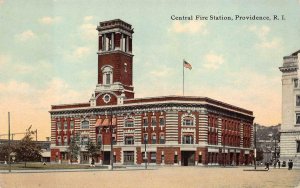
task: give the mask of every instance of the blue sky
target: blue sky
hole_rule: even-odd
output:
[[[282,57],[300,49],[300,0],[240,1],[173,1],[169,0],[161,1],[140,1],[136,0],[118,1],[91,0],[87,1],[69,0],[28,0],[24,1],[10,0],[0,0],[0,125],[0,135],[7,132],[7,112],[11,111],[13,132],[22,132],[31,124],[40,131],[39,139],[43,139],[50,134],[50,116],[48,112],[52,104],[88,102],[97,82],[97,33],[95,29],[99,22],[119,18],[129,23],[134,27],[133,44],[134,64],[134,82],[136,97],[141,97],[182,94],[182,59],[186,59],[194,68],[190,71],[185,69],[185,95],[194,96],[206,96],[254,111],[255,122],[266,125],[273,125],[281,122],[281,74],[278,68],[282,63]],[[218,21],[214,20],[200,21],[179,21],[171,20],[171,15],[182,16],[198,15],[205,16],[215,15],[232,16],[238,15],[245,16],[253,15],[262,16],[285,15],[285,20],[273,21]]]

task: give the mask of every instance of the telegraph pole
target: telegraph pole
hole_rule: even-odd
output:
[[[145,162],[145,169],[147,169],[147,164],[148,160],[147,153],[147,149],[146,151],[147,146],[146,143],[147,145],[146,140],[147,140],[145,136],[144,137],[144,143],[145,147],[144,150],[145,148],[144,154],[145,152],[145,160],[144,158]],[[148,137],[148,134],[147,135]]]
[[[256,171],[256,154],[257,156],[256,149],[256,131],[257,133],[256,127],[256,123],[254,123],[254,167]]]
[[[10,158],[11,150],[10,135],[10,112],[8,112],[8,147],[9,145],[8,149],[9,147],[8,151],[8,155],[9,169],[9,174],[11,171],[11,159]]]

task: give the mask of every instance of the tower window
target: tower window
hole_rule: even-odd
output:
[[[300,124],[300,113],[297,113],[296,116],[296,124]]]
[[[103,84],[108,85],[108,84],[112,84],[112,79],[113,81],[112,77],[113,79],[113,74],[112,67],[108,66],[106,66],[102,68],[103,80]]]

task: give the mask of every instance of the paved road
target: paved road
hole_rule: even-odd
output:
[[[135,168],[115,171],[103,170],[88,171],[86,170],[62,172],[26,173],[4,173],[0,174],[0,187],[3,188],[27,188],[44,187],[48,188],[59,187],[90,187],[88,188],[97,187],[165,187],[179,188],[184,187],[243,187],[295,187],[300,186],[300,170],[275,169],[272,168],[268,171],[244,171],[244,168],[210,168],[188,167],[162,167],[155,170],[138,170]]]

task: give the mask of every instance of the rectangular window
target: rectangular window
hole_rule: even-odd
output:
[[[152,127],[156,126],[157,123],[156,118],[157,117],[152,117],[151,120],[151,126],[154,126]]]
[[[165,144],[165,138],[164,134],[161,134],[160,137],[160,142],[158,143],[162,144]]]
[[[178,155],[174,155],[174,162],[175,164],[178,163]]]
[[[300,106],[300,95],[296,95],[296,105],[297,107]]]
[[[57,138],[57,142],[60,147],[62,140],[61,142],[61,137],[59,135]]]
[[[61,130],[61,122],[57,122],[57,130]]]
[[[300,153],[300,141],[298,140],[296,141],[297,153]]]
[[[294,79],[293,82],[294,80],[294,88],[297,88],[298,86],[298,79]]]
[[[159,120],[159,122],[160,126],[164,126],[165,125],[165,121],[164,117],[160,117]]]
[[[134,145],[134,140],[133,136],[126,136],[125,139],[125,145]]]
[[[134,164],[134,151],[125,151],[123,152],[124,160],[124,164]]]
[[[148,127],[148,118],[144,118],[143,121],[143,125],[144,127]]]
[[[150,152],[150,163],[156,163],[156,152]]]
[[[67,128],[67,121],[64,121],[64,130],[68,129]]]
[[[151,142],[152,144],[156,144],[156,134],[152,134]]]
[[[127,119],[125,122],[125,127],[134,127],[134,123],[133,119]]]
[[[74,121],[70,121],[70,129],[74,129]]]
[[[148,140],[148,134],[144,134],[143,137],[144,144],[146,142],[147,144]]]
[[[68,140],[66,136],[64,138],[64,145],[67,146],[68,144]]]
[[[100,145],[102,145],[102,135],[98,135],[97,138],[97,143]]]
[[[296,116],[296,124],[300,124],[300,113],[297,113]]]
[[[185,136],[183,136],[182,139],[182,144],[193,144],[193,136],[189,135]]]
[[[186,126],[193,126],[194,124],[194,119],[195,118],[191,117],[188,116],[184,118],[183,121],[183,125]]]
[[[87,145],[89,141],[89,137],[87,136],[82,136],[81,139],[81,145]]]

